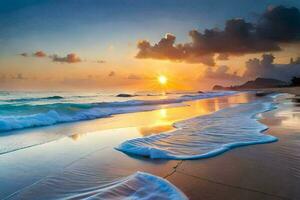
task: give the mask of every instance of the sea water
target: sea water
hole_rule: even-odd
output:
[[[79,121],[105,117],[117,114],[151,110],[158,109],[163,105],[172,105],[181,103],[185,101],[235,94],[232,92],[228,91],[226,92],[187,93],[189,94],[171,93],[166,95],[154,94],[136,94],[129,97],[118,97],[117,94],[109,93],[83,93],[61,92],[0,92],[0,133],[20,129],[42,126],[54,125],[59,123]]]

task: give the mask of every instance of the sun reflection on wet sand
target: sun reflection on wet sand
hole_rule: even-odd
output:
[[[148,136],[154,134],[160,133],[162,132],[166,132],[174,129],[174,127],[170,125],[166,125],[164,126],[160,126],[144,127],[140,127],[138,130],[140,134],[144,136]]]
[[[174,129],[173,124],[179,121],[198,116],[209,114],[224,108],[230,106],[241,103],[246,103],[250,101],[254,96],[246,93],[242,93],[240,94],[231,96],[199,100],[186,102],[184,106],[168,107],[162,106],[161,109],[151,111],[117,115],[109,118],[98,119],[91,121],[76,123],[74,123],[74,127],[77,124],[86,124],[89,129],[98,130],[103,130],[119,128],[130,127],[135,128],[139,132],[141,136],[147,136],[152,134],[156,134]],[[84,136],[89,134],[94,131],[83,131],[85,132],[73,134],[70,138],[75,141],[79,140]],[[82,125],[78,127],[82,129]],[[73,127],[73,130],[77,129]]]

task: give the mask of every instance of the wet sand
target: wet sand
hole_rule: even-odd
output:
[[[109,118],[62,125],[47,128],[29,130],[19,133],[19,137],[28,138],[37,140],[41,139],[35,137],[38,133],[47,134],[51,133],[64,134],[69,136],[51,142],[0,155],[0,165],[3,170],[0,174],[0,198],[10,197],[12,199],[33,199],[64,198],[69,195],[76,194],[116,179],[130,175],[137,171],[144,171],[166,178],[180,189],[191,199],[300,199],[298,188],[300,181],[300,175],[299,171],[300,161],[299,114],[294,102],[290,98],[281,100],[285,103],[277,110],[264,114],[262,122],[270,126],[268,133],[274,135],[280,139],[275,143],[236,148],[216,157],[202,160],[181,161],[154,160],[138,157],[131,157],[113,148],[125,140],[173,129],[172,124],[177,121],[200,115],[207,114],[235,104],[247,102],[256,97],[252,95],[243,94],[241,95],[188,102],[189,106],[170,108],[164,108],[155,111],[135,113],[120,115]]]
[[[294,100],[294,96],[290,95],[286,98],[283,97],[279,99],[280,104],[278,109],[265,113],[260,121],[270,127],[266,133],[276,136],[279,140],[278,142],[260,145],[255,145],[234,149],[220,156],[204,160],[184,161],[177,167],[175,172],[167,178],[170,181],[182,190],[186,195],[192,199],[275,199],[300,199],[300,192],[299,188],[300,182],[300,103]]]

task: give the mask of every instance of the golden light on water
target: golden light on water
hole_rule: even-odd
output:
[[[159,75],[161,76],[158,76],[158,81],[161,85],[165,85],[168,81],[167,77],[163,75]]]
[[[167,116],[167,110],[165,109],[160,109],[159,112],[161,118],[166,118]]]

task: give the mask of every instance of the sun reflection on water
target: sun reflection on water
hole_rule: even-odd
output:
[[[114,116],[110,118],[105,118],[89,121],[78,123],[74,123],[75,129],[78,133],[71,136],[70,137],[73,141],[77,141],[82,139],[86,136],[93,132],[103,130],[122,128],[130,127],[135,129],[140,136],[146,136],[152,134],[156,134],[174,129],[173,124],[179,121],[198,116],[209,114],[229,106],[240,103],[244,103],[250,100],[249,95],[245,94],[240,94],[238,95],[207,99],[185,102],[183,106],[167,107],[162,106],[160,109],[151,111],[134,113],[119,115]],[[82,127],[92,128],[93,131],[77,131],[84,128]],[[124,134],[130,135],[130,133],[126,133]],[[75,125],[78,124],[78,127]]]

